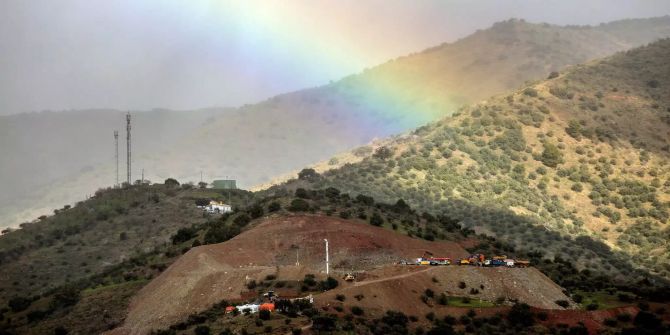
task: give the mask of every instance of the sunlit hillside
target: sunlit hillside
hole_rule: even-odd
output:
[[[350,164],[323,174],[311,187],[334,186],[346,192],[369,194],[383,201],[402,199],[422,210],[457,216],[463,225],[512,243],[517,247],[571,260],[592,271],[602,271],[618,278],[635,278],[639,273],[625,269],[623,263],[647,269],[666,278],[670,277],[670,252],[668,248],[670,207],[670,82],[670,40],[666,39],[631,51],[619,53],[609,58],[550,74],[549,78],[511,93],[460,109],[454,116],[430,124],[379,147],[360,163]],[[304,185],[305,181],[293,181],[286,186]]]
[[[135,113],[137,122],[134,126],[134,175],[137,180],[143,167],[149,180],[161,181],[170,176],[183,180],[199,181],[200,171],[208,179],[227,176],[237,179],[242,186],[250,186],[270,181],[274,177],[366,143],[373,139],[401,132],[452,113],[461,105],[475,102],[518,87],[530,80],[544,79],[549,72],[646,43],[670,34],[670,17],[652,19],[626,20],[593,27],[564,27],[513,20],[498,23],[458,41],[399,58],[324,86],[281,95],[257,104],[226,111],[170,112]],[[85,122],[87,112],[59,114],[24,114],[7,117],[0,123],[7,131],[0,132],[0,153],[9,163],[3,166],[0,182],[4,185],[0,195],[0,226],[15,225],[35,218],[65,204],[80,200],[100,187],[112,184],[114,180],[112,129],[121,129],[121,154],[123,158],[124,119],[119,111],[102,118],[96,113],[96,123]],[[76,141],[64,142],[57,140],[65,130]],[[63,127],[49,126],[53,118]]]

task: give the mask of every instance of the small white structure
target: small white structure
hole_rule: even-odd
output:
[[[241,312],[243,312],[248,309],[250,313],[252,313],[253,314],[258,312],[259,308],[260,305],[256,304],[248,304],[244,305],[239,305],[235,307],[237,309]]]
[[[210,201],[209,205],[205,206],[204,210],[209,213],[225,213],[232,212],[232,207],[222,202],[212,201]]]
[[[505,259],[504,261],[506,266],[509,267],[514,267],[515,265],[515,261],[512,259]]]

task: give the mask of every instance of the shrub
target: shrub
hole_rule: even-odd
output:
[[[275,212],[280,210],[281,208],[281,204],[278,202],[273,202],[268,205],[268,211],[271,212]]]
[[[547,78],[548,79],[553,79],[558,77],[559,76],[559,72],[555,71],[552,71]]]
[[[599,306],[598,304],[594,302],[595,303],[591,303],[586,306],[586,309],[590,311],[597,310]]]
[[[529,87],[523,91],[523,95],[524,94],[531,97],[537,97],[538,95],[538,93],[536,89]]]
[[[392,150],[385,146],[381,146],[374,151],[373,157],[381,160],[385,160],[392,157],[394,155],[393,154]]]
[[[427,297],[432,298],[434,297],[434,291],[428,288],[429,289],[426,289],[424,293]]]
[[[305,168],[298,173],[298,179],[303,180],[313,180],[319,177],[319,175],[314,169],[310,168]]]
[[[554,145],[550,143],[546,142],[544,145],[544,150],[541,155],[540,161],[545,165],[549,167],[555,167],[562,162],[563,158],[562,159],[562,154],[558,148]]]
[[[556,303],[556,304],[564,308],[570,307],[568,306],[570,305],[569,302],[566,300],[558,300],[554,302]]]
[[[335,288],[339,285],[338,281],[334,278],[333,277],[329,277],[325,280],[320,282],[321,289],[325,291],[330,290]]]
[[[513,305],[510,311],[507,316],[508,321],[513,325],[517,325],[525,327],[533,326],[534,322],[534,317],[529,305],[522,303],[518,303]]]
[[[169,178],[164,181],[164,185],[168,187],[177,187],[181,184],[175,179],[173,178]]]
[[[210,328],[208,326],[204,325],[198,325],[194,330],[194,334],[197,335],[209,335],[211,332]]]
[[[252,219],[255,219],[260,217],[263,216],[264,212],[264,211],[263,207],[258,204],[256,204],[249,209],[249,213]]]
[[[381,217],[379,213],[375,212],[370,219],[370,224],[374,225],[375,226],[379,226],[383,225],[384,221],[382,217]]]
[[[336,297],[337,300],[340,301],[344,301],[346,299],[345,295],[341,294],[337,294]]]
[[[297,198],[292,201],[290,205],[289,210],[295,212],[304,211],[308,211],[310,207],[308,202],[303,199]]]
[[[259,319],[264,320],[269,320],[271,318],[271,314],[269,310],[260,310],[259,313]]]
[[[360,316],[364,314],[364,310],[361,307],[357,306],[352,306],[351,309],[351,313],[357,316]]]
[[[438,297],[437,302],[438,304],[443,305],[447,305],[448,303],[448,297],[443,293]]]

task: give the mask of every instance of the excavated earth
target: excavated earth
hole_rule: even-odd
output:
[[[317,306],[326,308],[341,305],[347,310],[354,305],[361,307],[371,316],[380,315],[389,309],[401,311],[409,315],[420,316],[432,311],[439,313],[443,310],[453,314],[459,314],[453,307],[439,305],[433,298],[424,303],[421,298],[426,289],[431,289],[437,296],[442,293],[450,297],[467,297],[489,301],[495,301],[499,298],[505,298],[506,301],[517,300],[541,309],[563,309],[554,302],[560,300],[569,301],[560,287],[535,268],[490,268],[467,266],[441,266],[429,267],[396,265],[387,267],[370,273],[365,281],[351,283],[346,283],[334,290],[326,292],[315,297]],[[344,303],[336,300],[336,295],[345,295]],[[485,308],[490,312],[496,308]],[[468,309],[455,308],[464,312]],[[464,284],[465,288],[459,288]]]
[[[196,312],[201,311],[224,299],[231,301],[241,300],[250,280],[261,281],[269,275],[275,275],[277,280],[292,281],[300,280],[309,272],[323,278],[325,253],[324,238],[329,240],[332,275],[353,271],[373,280],[377,276],[383,276],[383,270],[373,270],[406,259],[413,259],[429,252],[437,256],[457,258],[466,256],[467,252],[455,242],[434,242],[411,238],[392,231],[360,222],[332,217],[312,215],[266,217],[247,231],[224,243],[193,248],[146,286],[132,299],[124,325],[108,333],[113,334],[146,334],[155,329],[164,328],[179,321]],[[390,309],[405,301],[388,301]],[[424,281],[417,281],[417,285],[424,285]],[[413,289],[423,291],[420,286]]]

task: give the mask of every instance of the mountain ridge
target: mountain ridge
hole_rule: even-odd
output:
[[[268,182],[275,176],[364,144],[375,138],[401,132],[455,111],[461,104],[474,102],[517,87],[526,81],[540,79],[551,71],[632,46],[642,44],[663,36],[670,36],[670,17],[666,17],[623,21],[618,23],[587,28],[574,28],[528,23],[517,20],[504,21],[452,43],[396,59],[327,85],[277,96],[254,105],[248,105],[237,109],[201,112],[196,116],[191,113],[175,113],[174,124],[188,121],[189,126],[168,131],[153,130],[138,123],[134,125],[135,167],[144,167],[148,179],[161,180],[171,176],[184,180],[198,180],[201,171],[209,178],[232,176],[244,187]],[[15,159],[0,183],[17,185],[14,189],[28,190],[23,197],[4,195],[0,208],[5,217],[15,216],[11,221],[3,224],[14,226],[92,193],[99,187],[113,182],[113,150],[111,134],[115,124],[123,128],[123,120],[112,120],[91,129],[93,134],[78,142],[94,144],[98,151],[88,158],[88,163],[73,169],[72,164],[87,161],[76,154],[85,152],[81,143],[69,143],[66,159],[60,150],[44,150],[57,134],[46,131],[33,134],[35,146],[18,149],[10,146],[18,140],[12,136],[3,140],[9,147],[0,148],[3,157],[9,153],[42,152],[41,162],[49,162],[49,174],[54,174],[59,186],[51,187],[45,182],[38,183],[37,172],[25,175],[20,172],[42,166],[31,160]],[[77,171],[89,165],[89,169],[78,178],[69,178],[62,171]],[[255,124],[253,131],[242,131],[243,124]],[[259,159],[272,160],[272,165],[255,164]],[[101,135],[108,127],[109,139]],[[142,135],[147,145],[143,150]],[[152,120],[158,122],[162,115]],[[158,140],[167,137],[169,141]]]

